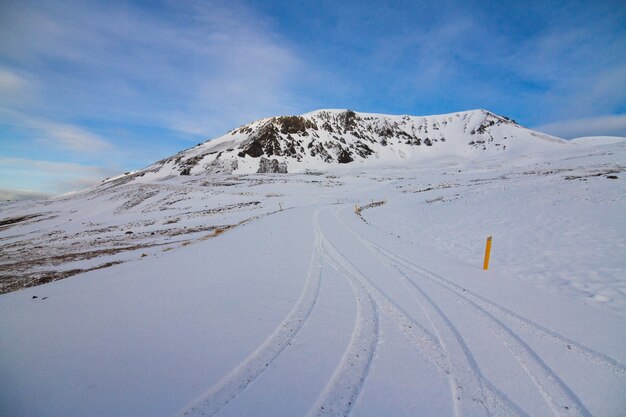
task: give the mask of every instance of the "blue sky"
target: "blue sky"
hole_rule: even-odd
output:
[[[299,114],[321,108],[350,108],[357,111],[422,115],[483,108],[514,118],[518,123],[566,138],[590,135],[626,135],[626,4],[622,1],[359,1],[80,1],[47,1],[5,0],[0,2],[0,199],[68,192],[97,182],[104,177],[145,166],[154,161],[256,119],[279,114]]]

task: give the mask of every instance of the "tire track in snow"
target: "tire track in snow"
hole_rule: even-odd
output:
[[[400,328],[411,343],[423,354],[433,361],[437,368],[446,373],[451,381],[450,386],[453,397],[466,396],[465,392],[471,392],[468,396],[472,398],[468,401],[455,401],[453,408],[456,416],[471,416],[490,415],[483,399],[484,395],[476,392],[471,388],[477,385],[463,382],[466,378],[459,378],[450,363],[442,345],[428,335],[419,331],[420,327],[395,303],[381,290],[360,272],[323,234],[320,229],[319,233],[324,254],[331,264],[350,280],[352,285],[360,286],[374,298],[382,311]],[[527,415],[513,403],[495,389],[489,382],[479,384],[479,391],[487,386],[489,404],[496,403],[500,416],[523,416]],[[332,395],[333,391],[331,382],[311,415],[349,415],[349,410],[344,401],[355,402],[349,399],[350,395],[343,395],[343,408],[336,406],[332,412],[324,413],[320,406],[325,396]],[[355,386],[354,398],[359,395],[356,390],[361,388]],[[342,372],[340,365],[338,373]]]
[[[417,322],[397,304],[382,290],[367,278],[342,255],[338,251],[325,237],[320,231],[320,233],[324,246],[324,252],[334,259],[339,259],[344,270],[353,277],[357,279],[362,286],[370,293],[377,303],[379,311],[383,312],[396,326],[401,333],[424,355],[434,363],[436,367],[443,371],[447,371],[447,361],[440,345],[435,336],[421,324]]]
[[[456,328],[439,307],[425,291],[416,284],[408,285],[408,278],[395,265],[385,262],[390,267],[401,275],[400,280],[411,296],[415,299],[436,332],[443,354],[444,364],[439,366],[445,371],[449,381],[452,397],[455,416],[489,416],[493,412],[499,416],[523,416],[527,414],[516,404],[502,393],[483,376],[469,348]],[[360,241],[379,258],[383,257],[369,247],[366,242],[338,217],[338,211],[335,211],[335,218]]]
[[[406,286],[404,279],[402,283],[418,304],[434,328],[447,360],[449,370],[447,374],[451,388],[455,416],[484,416],[489,415],[486,399],[488,396],[481,382],[477,366],[469,349],[457,329],[432,299],[419,286],[411,287]]]
[[[416,273],[425,275],[432,281],[445,288],[456,293],[460,297],[471,301],[485,310],[500,315],[509,319],[520,329],[526,330],[557,343],[561,345],[570,352],[578,354],[587,360],[600,366],[618,376],[626,377],[626,365],[625,365],[610,357],[545,327],[527,318],[523,317],[515,312],[476,293],[462,287],[452,281],[422,267],[413,263],[402,257],[394,254],[379,246],[380,251],[388,257],[394,259],[406,268]]]
[[[447,360],[449,370],[447,374],[451,388],[453,404],[456,416],[484,416],[489,415],[486,398],[489,396],[480,380],[480,372],[471,352],[456,328],[439,307],[420,286],[406,286],[406,279],[401,279],[402,284],[416,301],[434,328]]]
[[[281,353],[287,347],[309,317],[318,298],[321,279],[321,241],[316,237],[308,274],[304,288],[297,302],[288,315],[274,331],[269,338],[242,362],[207,392],[176,415],[180,416],[213,416],[246,389],[250,383],[256,379]]]
[[[527,344],[510,328],[494,316],[471,301],[460,296],[455,292],[456,297],[469,305],[474,313],[491,331],[512,354],[536,386],[555,416],[590,416],[589,412],[576,395],[541,358],[531,347]],[[414,281],[407,277],[408,281],[414,283]]]
[[[309,414],[310,417],[333,416],[348,416],[360,392],[368,373],[379,338],[379,320],[377,307],[370,293],[344,268],[342,260],[328,253],[331,245],[324,236],[319,225],[318,213],[316,212],[314,221],[316,237],[320,244],[322,254],[329,264],[344,276],[351,286],[354,294],[357,309],[355,325],[349,345],[331,378]]]
[[[626,377],[626,365],[607,355],[597,351],[540,324],[530,319],[524,317],[510,309],[486,298],[474,292],[460,286],[452,281],[414,263],[399,255],[394,254],[373,242],[369,241],[379,252],[410,269],[414,268],[438,281],[440,285],[447,285],[450,290],[457,292],[459,296],[468,298],[488,311],[509,319],[521,330],[527,331],[545,339],[550,340],[561,345],[570,352],[580,355],[586,360],[594,363],[612,373],[621,377]],[[354,233],[361,237],[363,236],[353,230],[350,226],[345,225]]]
[[[435,280],[424,272],[422,268],[408,261],[401,259],[353,231],[359,239],[368,247],[388,260],[388,264],[398,271],[406,282],[421,292],[419,285],[404,273],[397,264],[439,285],[445,289],[454,293],[457,298],[467,303],[480,320],[485,324],[513,355],[517,361],[534,383],[550,407],[555,416],[591,416],[580,400],[569,388],[539,356],[532,348],[528,345],[510,328],[494,316],[462,294]]]

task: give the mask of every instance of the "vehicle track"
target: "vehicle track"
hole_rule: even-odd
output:
[[[626,378],[626,365],[611,357],[595,350],[544,326],[528,318],[524,317],[510,309],[486,298],[468,289],[462,287],[450,280],[408,260],[400,255],[395,254],[369,240],[369,242],[377,251],[410,270],[428,275],[433,281],[454,291],[462,297],[466,297],[488,311],[505,317],[515,324],[519,330],[529,332],[560,345],[569,352],[576,354],[618,376]],[[354,233],[361,237],[363,237],[351,227],[346,225]]]
[[[357,399],[368,373],[379,338],[379,320],[377,306],[369,292],[343,266],[340,260],[328,253],[329,244],[322,232],[319,223],[318,212],[314,218],[314,225],[317,241],[321,242],[320,246],[322,255],[331,266],[344,276],[351,286],[354,294],[357,309],[355,324],[350,343],[332,377],[324,389],[308,416],[348,416]]]
[[[421,307],[437,335],[440,355],[437,360],[440,369],[444,370],[449,381],[453,403],[454,416],[488,416],[494,412],[499,416],[515,416],[526,415],[516,404],[502,393],[482,375],[469,349],[458,331],[431,297],[417,285],[409,286],[401,282]],[[339,222],[343,224],[337,215],[337,210],[335,210],[335,216]],[[392,265],[388,264],[393,270],[397,269]]]
[[[422,272],[422,268],[408,261],[398,262],[397,257],[356,232],[344,223],[344,226],[350,229],[364,245],[371,249],[374,253],[387,260],[387,264],[397,270],[403,278],[402,282],[407,283],[418,291],[424,293],[416,282],[400,269],[404,268],[450,291],[460,300],[467,304],[475,315],[482,321],[513,355],[517,361],[534,383],[550,407],[555,416],[590,416],[589,412],[578,398],[548,365],[544,363],[537,353],[518,336],[513,330],[483,308],[468,298]]]
[[[416,301],[430,322],[444,351],[450,372],[447,372],[452,393],[455,416],[484,416],[489,415],[486,398],[489,396],[482,382],[480,372],[471,352],[457,329],[435,302],[418,285],[408,286],[405,279],[401,279],[402,284]]]
[[[420,352],[433,361],[437,368],[446,374],[450,382],[451,395],[453,399],[457,398],[453,404],[454,416],[471,416],[490,415],[490,410],[496,410],[498,416],[527,416],[523,411],[482,376],[479,374],[480,384],[467,382],[468,377],[459,377],[457,372],[451,364],[451,356],[437,340],[432,339],[428,345],[424,345],[424,340],[415,338],[414,331],[403,332],[408,339]],[[358,270],[359,269],[341,254],[341,252],[321,233],[322,246],[325,252],[335,264],[345,274],[353,277],[373,296],[382,311],[402,330],[404,324],[414,321],[386,294]]]
[[[516,313],[508,308],[494,302],[476,293],[462,287],[448,279],[411,262],[401,256],[396,255],[379,246],[380,252],[387,257],[395,260],[406,268],[416,273],[424,275],[433,282],[454,292],[461,297],[471,301],[485,310],[493,313],[500,314],[515,323],[518,329],[528,331],[559,344],[569,352],[575,353],[613,373],[618,376],[626,377],[626,366],[614,359],[608,356],[560,334]]]
[[[321,280],[321,241],[316,237],[310,263],[309,270],[305,285],[297,302],[288,315],[267,339],[250,355],[220,381],[199,398],[176,415],[178,416],[213,416],[240,394],[277,358],[290,343],[309,317],[318,299]]]
[[[325,253],[348,274],[356,279],[372,296],[376,302],[380,311],[387,315],[396,326],[407,338],[416,347],[442,371],[447,371],[447,362],[440,345],[435,336],[421,324],[417,322],[412,318],[383,291],[362,274],[354,265],[347,260],[325,236],[321,231],[320,236]]]

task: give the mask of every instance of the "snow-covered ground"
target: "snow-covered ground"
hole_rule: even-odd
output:
[[[40,282],[55,281],[0,295],[0,416],[336,416],[341,415],[368,416],[623,416],[626,404],[626,141],[606,141],[599,145],[586,140],[540,154],[496,155],[477,160],[448,156],[395,167],[371,169],[344,167],[340,172],[233,176],[227,177],[177,176],[154,182],[108,185],[52,201],[14,203],[0,207],[0,267],[5,291]],[[489,271],[482,271],[485,238],[494,237]]]

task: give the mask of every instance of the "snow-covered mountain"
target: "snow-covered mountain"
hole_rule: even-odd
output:
[[[374,115],[334,110],[257,121],[141,170],[114,178],[88,190],[40,201],[0,203],[0,416],[90,417],[95,416],[171,417],[212,416],[548,416],[623,416],[626,379],[626,232],[626,140],[595,138],[566,142],[524,128],[507,119],[482,111],[425,117]],[[493,236],[490,267],[483,271],[486,236]]]
[[[513,153],[536,152],[563,144],[563,140],[524,128],[508,118],[483,110],[478,110],[431,116],[386,115],[354,112],[350,110],[320,110],[297,116],[281,116],[262,119],[237,128],[218,138],[210,140],[158,162],[145,169],[125,176],[126,180],[145,175],[155,179],[176,175],[198,175],[210,173],[301,172],[308,170],[333,170],[339,165],[358,164],[365,166],[391,166],[404,164],[408,161],[451,155],[473,159],[496,155],[505,152]]]

